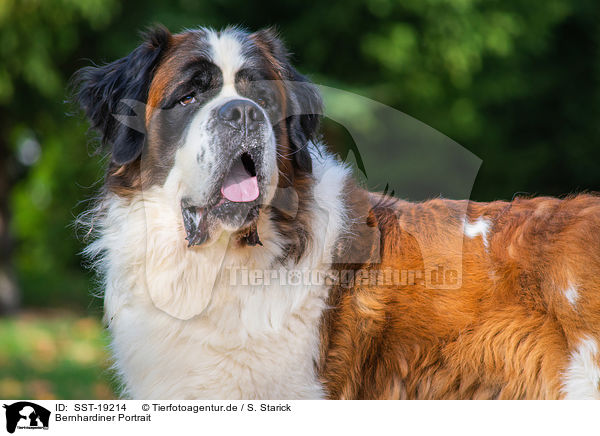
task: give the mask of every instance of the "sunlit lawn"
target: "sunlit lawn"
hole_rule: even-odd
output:
[[[108,356],[106,351],[107,337],[100,320],[92,317],[78,317],[72,314],[45,314],[28,312],[14,317],[0,318],[0,398],[9,399],[107,399],[114,398],[113,376],[108,367]]]

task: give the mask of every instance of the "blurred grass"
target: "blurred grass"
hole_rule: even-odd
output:
[[[72,313],[56,312],[49,313],[36,311],[23,313],[14,317],[0,318],[0,398],[9,399],[114,399],[115,386],[109,367],[107,350],[108,338],[100,320],[92,317],[79,317]]]

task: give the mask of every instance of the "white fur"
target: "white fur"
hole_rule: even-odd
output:
[[[478,236],[481,236],[485,248],[488,248],[488,238],[487,238],[490,227],[490,221],[480,217],[475,222],[469,223],[465,218],[464,223],[464,234],[470,238],[474,238]]]
[[[566,399],[600,399],[600,393],[599,389],[600,379],[600,370],[599,363],[598,344],[596,340],[589,336],[584,336],[581,340],[578,346],[571,354],[569,364],[564,375],[563,390]]]
[[[577,287],[572,284],[569,284],[569,286],[564,292],[564,294],[567,299],[571,305],[575,307],[577,302],[579,298],[579,293]]]
[[[230,248],[227,233],[208,247],[187,248],[179,207],[174,195],[175,189],[168,180],[165,186],[153,188],[128,201],[115,196],[107,198],[107,209],[99,230],[100,238],[87,249],[90,255],[103,253],[98,264],[105,276],[105,306],[106,320],[112,335],[112,350],[116,367],[124,383],[124,395],[135,398],[225,398],[232,399],[255,398],[321,398],[324,390],[316,377],[314,365],[319,349],[319,324],[328,290],[325,286],[282,285],[278,283],[267,286],[230,285],[229,274],[217,274],[220,268],[276,268],[273,261],[282,253],[281,238],[262,213],[258,223],[263,247]],[[345,213],[341,190],[350,171],[331,156],[313,151],[315,183],[312,223],[313,243],[299,265],[288,264],[283,267],[301,270],[326,269],[332,260],[331,247],[344,229]]]
[[[208,40],[211,50],[211,54],[212,62],[221,69],[222,74],[225,87],[233,87],[235,82],[235,74],[244,65],[244,58],[242,54],[242,43],[236,37],[236,32],[233,30],[219,33],[213,30],[209,29],[207,34]]]

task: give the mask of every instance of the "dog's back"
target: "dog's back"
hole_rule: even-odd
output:
[[[434,200],[423,203],[400,202],[373,195],[373,217],[381,235],[381,261],[356,267],[356,279],[351,288],[337,287],[332,294],[330,305],[335,308],[325,314],[325,340],[321,362],[323,376],[330,396],[339,398],[598,398],[599,368],[598,344],[600,323],[600,198],[593,195],[581,195],[562,200],[551,198],[517,199],[511,202],[480,203]]]

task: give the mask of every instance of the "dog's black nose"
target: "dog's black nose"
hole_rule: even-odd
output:
[[[226,103],[219,109],[217,114],[219,119],[226,124],[236,129],[250,131],[257,129],[264,120],[265,119],[262,111],[253,101],[237,99]]]

